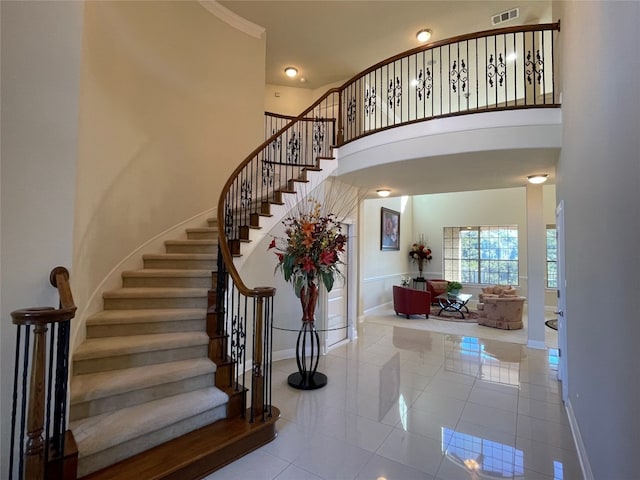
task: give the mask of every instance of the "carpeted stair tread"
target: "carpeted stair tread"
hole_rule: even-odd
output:
[[[156,431],[176,423],[225,404],[228,400],[228,395],[214,387],[210,387],[153,401],[112,412],[71,422],[68,426],[73,432],[78,448],[80,461],[85,457],[145,435],[151,434]]]
[[[166,276],[181,277],[198,277],[211,278],[211,270],[203,269],[140,269],[138,270],[124,271],[121,277],[162,277]]]
[[[164,322],[186,320],[193,320],[204,319],[206,315],[206,309],[190,308],[178,308],[174,309],[163,309],[103,310],[93,315],[87,319],[87,325],[114,325],[132,323],[159,322]]]
[[[104,292],[103,299],[122,298],[179,298],[202,297],[207,297],[208,289],[202,288],[161,287],[125,287]]]
[[[70,401],[71,405],[120,394],[135,390],[147,388],[166,383],[176,382],[185,378],[216,373],[216,364],[206,358],[198,358],[167,363],[102,372],[78,375],[72,376],[70,392]]]
[[[215,239],[186,239],[182,240],[166,240],[164,245],[191,245],[212,246],[217,246],[219,242]]]
[[[201,259],[205,260],[210,259],[214,259],[218,256],[214,253],[160,253],[156,254],[144,254],[142,259],[164,259],[168,258],[183,259]]]
[[[88,338],[77,348],[74,354],[74,361],[78,361],[99,358],[127,355],[144,352],[149,352],[204,345],[208,344],[209,339],[206,332],[178,332],[176,333],[170,333],[126,336],[98,338]]]

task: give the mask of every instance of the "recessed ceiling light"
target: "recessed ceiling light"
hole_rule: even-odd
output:
[[[382,189],[377,189],[376,191],[379,197],[387,197],[390,195],[391,191],[390,189],[384,188]]]
[[[286,67],[284,70],[285,74],[289,77],[292,78],[296,76],[297,76],[298,72],[297,68],[293,67]]]
[[[527,177],[528,181],[533,184],[540,184],[544,183],[547,179],[548,178],[548,174],[534,174],[536,175],[531,175]]]
[[[429,40],[432,34],[431,30],[427,29],[423,29],[419,31],[418,31],[416,35],[416,37],[418,41],[423,43]]]

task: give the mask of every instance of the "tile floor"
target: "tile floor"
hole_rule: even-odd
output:
[[[273,404],[281,410],[281,419],[277,422],[278,437],[267,445],[209,476],[207,480],[408,480],[428,479],[450,480],[487,478],[541,480],[553,479],[578,480],[582,475],[567,418],[560,396],[560,383],[556,380],[557,350],[534,350],[518,344],[365,322],[356,341],[333,350],[321,360],[319,370],[329,376],[328,386],[316,391],[298,391],[286,385],[287,376],[296,370],[294,359],[274,363]]]

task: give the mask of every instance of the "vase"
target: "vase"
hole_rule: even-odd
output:
[[[424,262],[424,258],[418,258],[418,265],[419,273],[418,280],[424,280],[423,273]]]
[[[307,286],[302,288],[300,294],[300,298],[303,316],[302,317],[302,322],[307,323],[311,322],[312,324],[315,320],[315,309],[317,304],[318,294],[318,287],[315,283],[311,283]]]
[[[318,332],[315,327],[315,309],[317,304],[318,294],[318,287],[314,282],[309,282],[307,286],[303,287],[300,292],[300,298],[302,310],[302,324],[297,338],[296,347],[296,360],[298,371],[288,376],[288,384],[296,389],[305,390],[312,390],[324,387],[327,383],[327,376],[317,371],[318,364],[320,356],[320,341]]]

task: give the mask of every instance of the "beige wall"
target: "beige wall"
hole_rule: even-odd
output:
[[[217,205],[217,196],[233,168],[262,141],[264,85],[265,40],[252,37],[230,27],[205,10],[198,2],[105,2],[86,2],[79,124],[78,179],[74,244],[75,296],[80,309],[87,306],[87,313],[101,305],[93,292],[119,262],[146,241],[182,221]]]
[[[284,115],[297,116],[309,107],[319,98],[326,93],[329,89],[342,86],[343,82],[337,82],[314,89],[276,85],[269,84],[265,86],[265,111]]]
[[[268,84],[264,87],[265,96],[265,111],[284,115],[297,116],[313,103],[313,92],[309,89]]]

